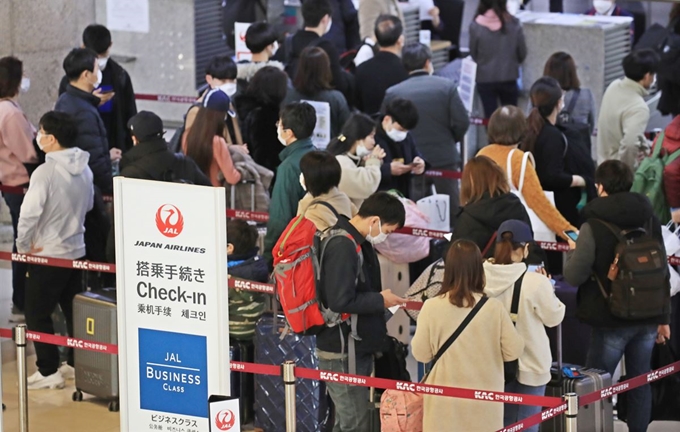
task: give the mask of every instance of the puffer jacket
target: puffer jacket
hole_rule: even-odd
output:
[[[680,208],[680,157],[666,166],[663,173],[663,181],[665,194],[668,205],[672,208]],[[680,150],[680,116],[678,116],[666,127],[664,140],[662,144],[662,150],[668,155]],[[658,144],[656,141],[654,145]]]
[[[265,309],[265,294],[258,293],[229,288],[229,331],[230,337],[241,340],[252,340],[257,322]],[[265,260],[257,254],[257,249],[245,254],[228,256],[228,275],[239,278],[264,283],[268,281],[268,270]]]
[[[70,114],[76,122],[78,131],[75,146],[89,153],[89,165],[94,177],[94,184],[105,194],[111,194],[113,190],[112,177],[112,170],[106,129],[97,108],[101,100],[92,94],[79,89],[69,84],[65,92],[59,97],[54,110]]]
[[[241,175],[241,181],[234,185],[230,185],[225,182],[223,176],[219,177],[226,189],[227,201],[229,207],[235,209],[262,212],[268,212],[270,204],[270,196],[268,192],[274,175],[272,171],[256,163],[251,156],[235,149],[234,146],[228,146],[235,169],[239,171]],[[236,192],[232,203],[232,191]]]

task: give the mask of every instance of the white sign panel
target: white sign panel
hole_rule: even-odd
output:
[[[312,140],[315,147],[320,150],[325,150],[329,144],[331,139],[331,110],[329,102],[324,102],[305,100],[301,100],[301,102],[305,102],[311,105],[315,110],[317,119],[315,128],[313,133]]]
[[[217,396],[211,396],[210,401],[210,432],[241,432],[239,399]]]
[[[475,61],[469,56],[462,60],[460,79],[458,87],[459,95],[468,113],[471,113],[475,95],[476,72],[477,66]]]
[[[235,45],[236,57],[237,61],[246,60],[250,60],[252,57],[252,53],[248,48],[245,41],[247,29],[250,27],[251,23],[244,23],[236,22],[234,25]]]
[[[126,31],[144,33],[149,33],[149,0],[106,0],[107,20],[107,26],[109,30]]]
[[[183,432],[209,432],[208,396],[212,394],[229,394],[230,390],[226,255],[226,213],[224,189],[117,177],[114,182],[120,381],[121,431],[169,431],[171,426]]]

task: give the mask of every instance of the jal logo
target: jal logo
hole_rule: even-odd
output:
[[[176,237],[182,232],[184,225],[184,220],[181,211],[175,206],[171,204],[165,204],[158,208],[156,215],[156,225],[160,233],[167,237],[172,238]]]
[[[216,427],[221,431],[229,431],[234,427],[236,420],[234,413],[230,410],[222,410],[216,415],[215,422]]]

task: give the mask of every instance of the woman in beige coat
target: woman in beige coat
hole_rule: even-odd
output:
[[[357,208],[351,201],[348,196],[338,189],[341,175],[341,169],[337,159],[327,152],[321,151],[313,151],[304,155],[300,162],[301,173],[300,180],[302,188],[307,190],[307,194],[299,201],[297,215],[304,214],[307,219],[311,220],[319,231],[324,231],[334,226],[337,222],[337,218],[331,209],[318,202],[324,202],[332,206],[338,214],[351,218],[358,212]]]
[[[427,384],[458,387],[498,392],[504,391],[504,373],[503,362],[515,360],[522,354],[524,344],[502,303],[491,297],[433,368],[427,380]],[[432,360],[438,350],[455,331],[475,305],[482,297],[485,283],[481,252],[475,243],[467,240],[457,240],[447,252],[444,279],[440,295],[426,301],[421,311],[412,345],[413,356],[419,361],[425,363]],[[503,403],[425,395],[423,431],[452,431],[485,432],[503,429]]]
[[[375,29],[375,22],[380,15],[390,15],[397,16],[404,24],[404,16],[399,4],[399,0],[360,0],[358,14],[360,25],[360,35],[362,40],[369,38],[375,40],[374,27]]]

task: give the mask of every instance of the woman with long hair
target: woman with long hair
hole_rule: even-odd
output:
[[[385,156],[385,152],[380,146],[375,144],[376,123],[365,114],[356,113],[349,118],[343,127],[340,135],[329,144],[327,151],[336,157],[342,169],[342,175],[339,186],[339,190],[345,193],[358,208],[362,202],[377,190],[381,180],[381,170],[382,160]]]
[[[529,225],[519,220],[507,220],[499,226],[493,258],[483,263],[486,281],[485,294],[500,301],[504,306],[507,312],[511,313],[512,301],[515,290],[519,290],[519,302],[516,314],[516,328],[525,342],[524,352],[519,358],[516,378],[505,385],[505,392],[539,396],[544,396],[546,384],[550,381],[550,370],[552,359],[549,340],[544,327],[558,326],[564,317],[566,307],[556,296],[545,269],[541,268],[529,272],[525,261],[529,255],[529,247],[534,240]],[[514,404],[504,404],[504,426],[508,426],[541,411],[541,406],[522,406]],[[531,432],[538,432],[538,425],[525,430]]]
[[[524,344],[502,303],[492,297],[479,309],[477,314],[435,364],[428,377],[427,384],[482,389],[493,391],[504,391],[504,361],[516,360],[522,353]],[[443,283],[439,296],[426,300],[421,311],[412,344],[413,355],[420,362],[427,363],[433,360],[438,351],[457,329],[471,311],[484,296],[485,280],[481,254],[479,248],[470,240],[458,240],[451,245],[446,257]],[[461,430],[470,431],[487,431],[503,429],[503,409],[501,405],[476,400],[454,399],[424,395],[423,431]]]
[[[492,160],[484,156],[477,156],[466,163],[462,174],[460,198],[462,206],[457,217],[457,222],[451,240],[464,239],[471,240],[482,250],[485,257],[490,257],[493,253],[493,237],[499,226],[505,221],[511,219],[522,220],[530,226],[530,219],[524,206],[518,197],[511,193],[506,174],[501,167]]]
[[[338,136],[342,127],[349,117],[350,111],[346,100],[341,92],[333,89],[331,85],[332,75],[330,61],[325,51],[317,47],[307,47],[301,53],[296,73],[293,82],[293,89],[289,89],[288,93],[284,101],[284,105],[294,102],[304,101],[327,102],[330,107],[330,124],[331,138]]]
[[[477,64],[477,73],[476,77],[477,89],[483,104],[485,114],[488,118],[500,105],[517,105],[519,94],[517,82],[520,66],[526,58],[527,52],[525,39],[520,21],[508,12],[506,5],[506,0],[480,0],[475,18],[470,25],[470,55]]]
[[[194,122],[182,144],[182,151],[196,162],[198,166],[210,180],[213,186],[221,186],[220,172],[228,184],[236,184],[242,179],[239,171],[235,169],[227,144],[224,138],[225,119],[230,111],[230,99],[221,89],[215,89],[206,94],[203,107],[198,110]]]

